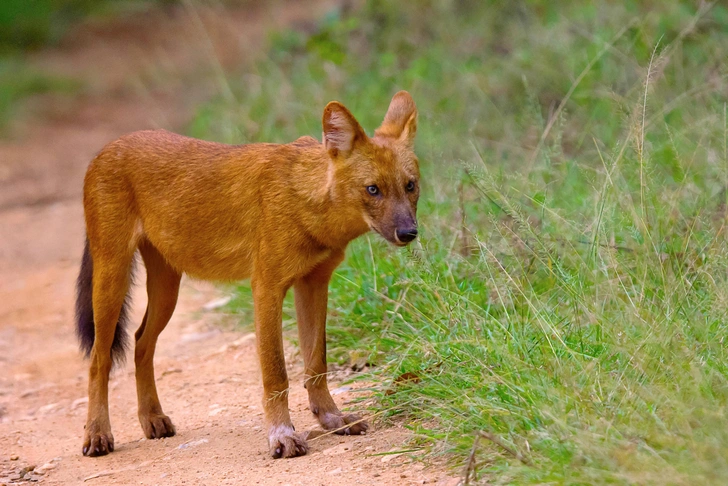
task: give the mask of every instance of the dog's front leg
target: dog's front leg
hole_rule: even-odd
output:
[[[358,415],[341,413],[330,394],[327,383],[326,334],[326,324],[328,288],[332,273],[344,258],[344,251],[334,253],[326,260],[322,262],[308,274],[302,277],[294,283],[295,301],[300,344],[304,359],[305,371],[305,386],[309,395],[310,409],[324,429],[344,435],[355,435],[365,433],[369,425]]]
[[[268,428],[268,438],[270,454],[275,458],[282,458],[294,457],[306,454],[308,447],[303,436],[295,432],[290,418],[288,406],[288,384],[282,338],[282,306],[287,287],[278,280],[265,276],[263,271],[252,279],[258,356],[260,361],[264,391],[263,402],[266,423]]]

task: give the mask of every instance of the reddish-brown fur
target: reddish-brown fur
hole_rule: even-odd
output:
[[[401,247],[416,236],[416,207],[419,194],[419,168],[413,149],[417,110],[408,92],[395,94],[382,125],[370,139],[347,109],[338,102],[328,103],[323,116],[323,143],[306,136],[286,145],[258,144],[231,146],[188,138],[160,130],[133,133],[108,144],[90,164],[85,180],[84,201],[88,242],[88,265],[79,279],[79,311],[93,320],[88,413],[83,450],[85,455],[102,455],[114,450],[108,411],[108,378],[112,363],[111,352],[119,316],[128,289],[130,268],[135,252],[139,250],[147,270],[148,308],[136,336],[135,360],[140,422],[147,438],[173,436],[176,430],[160,405],[154,380],[153,357],[157,338],[174,312],[182,273],[205,280],[252,280],[258,350],[263,377],[265,417],[268,427],[270,453],[275,457],[291,457],[307,453],[306,440],[292,428],[287,401],[288,380],[284,360],[281,324],[283,298],[289,288],[294,287],[297,319],[311,409],[323,427],[345,434],[361,434],[368,425],[357,416],[341,414],[330,396],[327,385],[325,321],[329,280],[350,241],[372,229]],[[81,281],[91,289],[87,306],[82,299]]]

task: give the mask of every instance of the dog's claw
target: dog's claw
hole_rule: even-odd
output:
[[[149,439],[158,439],[166,437],[173,437],[176,433],[176,429],[168,416],[162,413],[147,413],[139,415],[139,420],[145,435]]]
[[[95,423],[92,422],[86,429],[86,433],[82,449],[83,456],[93,457],[106,455],[114,451],[114,441],[113,436],[108,428],[99,426]]]
[[[290,458],[305,455],[308,451],[308,446],[303,435],[294,432],[292,427],[272,427],[269,436],[270,454],[274,459],[283,458]]]
[[[365,434],[369,426],[366,421],[362,421],[360,416],[353,414],[344,415],[340,413],[327,413],[318,415],[319,421],[325,430],[332,430],[339,435],[360,435]]]

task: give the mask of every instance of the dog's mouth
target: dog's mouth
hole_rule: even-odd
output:
[[[407,246],[409,242],[404,242],[400,240],[397,234],[397,230],[394,230],[393,235],[393,239],[388,240],[390,241],[397,246],[402,247]]]
[[[399,239],[397,235],[396,229],[389,235],[385,233],[375,226],[370,224],[370,229],[374,231],[384,238],[387,241],[395,246],[399,247],[403,247],[407,246],[411,242],[404,242]]]

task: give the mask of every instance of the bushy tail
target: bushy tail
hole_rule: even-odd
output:
[[[77,281],[76,316],[76,332],[80,342],[80,346],[86,357],[90,355],[95,338],[94,318],[92,300],[93,276],[93,262],[90,251],[88,238],[86,240],[79,275]],[[118,365],[125,360],[125,351],[128,345],[128,339],[126,331],[126,326],[128,319],[128,312],[131,301],[130,293],[127,291],[119,316],[114,336],[111,352],[112,361]]]

